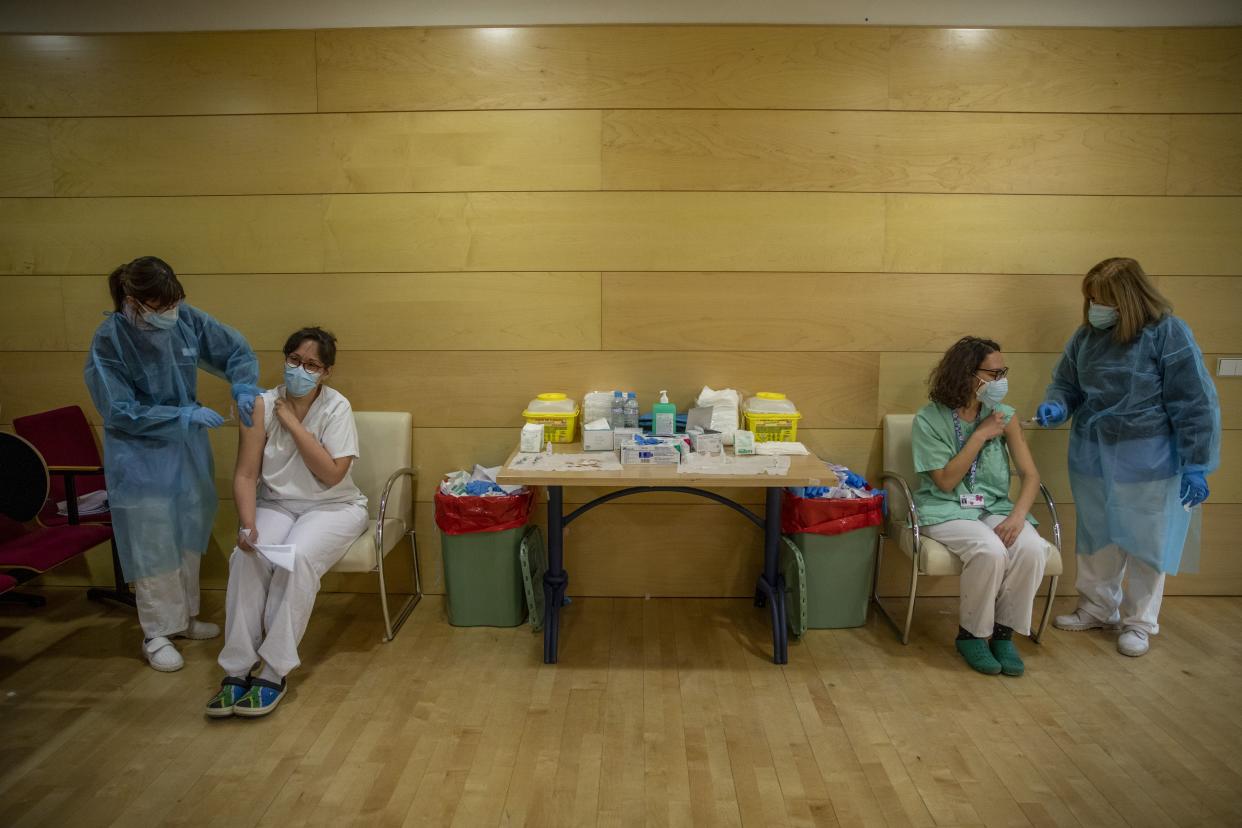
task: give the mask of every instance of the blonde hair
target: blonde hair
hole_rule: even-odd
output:
[[[1103,260],[1089,270],[1082,284],[1083,301],[1083,325],[1089,325],[1088,312],[1093,294],[1099,304],[1116,307],[1119,317],[1112,333],[1114,341],[1121,344],[1132,342],[1144,327],[1171,314],[1172,307],[1168,300],[1156,289],[1138,262],[1132,258],[1114,257]]]

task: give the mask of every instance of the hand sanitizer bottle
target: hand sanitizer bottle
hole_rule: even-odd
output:
[[[666,389],[660,391],[660,401],[654,405],[652,411],[653,433],[657,436],[674,436],[676,425],[676,407],[668,401]]]

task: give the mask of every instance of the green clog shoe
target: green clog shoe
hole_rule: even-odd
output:
[[[984,639],[973,638],[971,639],[959,639],[955,641],[956,648],[970,667],[978,672],[989,675],[996,675],[1001,672],[1002,667],[990,650],[988,641]]]
[[[990,643],[990,649],[993,656],[999,663],[1001,671],[1005,676],[1020,676],[1024,674],[1024,663],[1020,656],[1014,643],[1011,639],[993,639]]]

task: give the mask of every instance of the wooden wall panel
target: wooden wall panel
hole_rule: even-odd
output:
[[[1242,115],[1195,115],[1191,116],[1173,116],[1171,120],[1170,149],[1167,183],[1167,190],[1169,195],[1242,195]]]
[[[1242,236],[1242,199],[1216,198],[1081,197],[956,195],[888,195],[887,200],[887,233],[883,270],[903,272],[1085,273],[1093,264],[1120,251],[1141,261],[1151,273],[1199,275],[1236,275],[1240,240]]]
[[[26,119],[0,118],[0,197],[21,196],[45,197],[53,195],[54,176],[49,137],[49,122],[42,119]]]
[[[1165,277],[1158,280],[1159,289],[1173,305],[1175,314],[1188,322],[1201,349],[1208,351],[1242,351],[1242,278],[1202,277]],[[1215,373],[1215,363],[1211,362],[1211,371]]]
[[[815,353],[688,353],[672,362],[661,352],[615,354],[563,351],[442,351],[430,353],[407,351],[340,351],[332,382],[358,410],[411,411],[415,427],[519,428],[522,411],[537,392],[564,390],[580,401],[586,390],[621,388],[636,390],[644,409],[649,408],[661,389],[667,389],[671,400],[683,408],[693,401],[704,384],[753,391],[776,385],[799,404],[805,428],[874,428],[880,354],[840,352],[830,361]],[[0,404],[4,423],[16,416],[68,404],[82,405],[92,423],[99,422],[81,378],[86,354],[66,352],[0,352]],[[203,404],[228,411],[228,385],[215,377],[200,373],[199,392]],[[283,359],[279,352],[260,351],[260,385],[271,388],[281,382]]]
[[[432,350],[464,346],[476,350],[594,350],[600,347],[600,275],[596,273],[524,273],[460,273],[191,275],[182,278],[189,302],[238,329],[257,350],[280,350],[290,332],[309,324],[321,324],[337,335],[340,350]],[[71,348],[86,349],[102,312],[111,309],[104,276],[65,276],[65,321]],[[239,296],[262,300],[280,296],[280,303],[238,301]]]
[[[619,110],[604,113],[603,180],[606,189],[777,190],[828,190],[876,192],[1109,194],[1164,195],[1169,145],[1168,116],[1135,116],[825,111]],[[1225,147],[1217,147],[1200,161],[1208,165],[1229,154]]]
[[[1242,110],[1242,29],[1185,29],[1175,30],[913,28],[896,30],[890,52],[890,105],[892,109],[1024,112],[1237,112]]]
[[[888,30],[879,28],[642,26],[576,27],[533,28],[411,29],[366,29],[323,31],[317,34],[320,111],[641,107],[840,108],[879,109],[886,108]]]
[[[235,273],[323,271],[322,201],[320,196],[271,196],[267,197],[75,199],[0,199],[0,273],[108,274],[115,267],[145,253],[158,254],[180,273],[211,272]]]
[[[301,31],[71,35],[0,35],[0,116],[58,116],[209,114],[260,112],[314,112],[316,93],[313,32]]]
[[[56,351],[66,349],[66,331],[60,281],[57,277],[35,276],[0,276],[0,351],[41,350]]]
[[[59,119],[51,122],[51,151],[56,172],[56,196],[289,194],[301,193],[598,189],[600,181],[600,113],[596,111],[515,111],[511,112],[425,112],[92,119]]]
[[[670,270],[862,270],[878,268],[883,225],[881,196],[862,194],[724,193],[477,193],[465,195],[329,195],[325,234],[327,267],[333,270],[652,270],[657,265]]]
[[[1080,276],[954,275],[858,273],[609,273],[604,274],[603,344],[607,350],[723,350],[738,342],[753,350],[855,351],[921,351],[945,348],[960,336],[1003,328],[1005,348],[1017,351],[1059,351],[1081,315]],[[1023,313],[998,317],[997,309],[1021,301]],[[670,301],[653,304],[649,298],[657,293]]]

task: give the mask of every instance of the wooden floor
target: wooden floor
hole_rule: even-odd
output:
[[[452,629],[443,619],[441,599],[428,597],[394,644],[381,644],[374,596],[323,595],[303,647],[305,662],[281,708],[269,719],[207,721],[201,709],[216,687],[218,641],[184,643],[187,668],[173,675],[157,674],[138,660],[138,631],[131,615],[89,603],[81,590],[59,589],[44,610],[0,609],[0,825],[459,825],[1242,825],[1242,599],[1172,598],[1165,601],[1164,630],[1145,659],[1121,657],[1110,634],[1050,632],[1044,647],[1022,642],[1029,674],[1019,680],[968,673],[951,648],[956,601],[933,599],[921,606],[912,644],[904,648],[877,618],[858,630],[814,632],[792,646],[784,669],[770,664],[764,614],[740,600],[578,599],[566,613],[560,666],[541,665],[541,642],[526,629]],[[221,592],[206,593],[204,615],[222,621]]]

